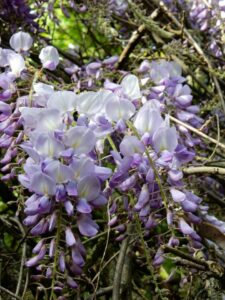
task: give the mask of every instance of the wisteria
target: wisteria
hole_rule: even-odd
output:
[[[224,1],[148,1],[113,0],[105,1],[41,1],[33,3],[22,1],[4,2],[0,4],[3,26],[0,53],[0,123],[1,175],[0,220],[3,230],[0,241],[0,280],[0,295],[6,299],[96,299],[99,295],[108,296],[114,299],[223,299],[225,220],[221,209],[224,205],[224,146],[223,142],[224,122],[224,74]],[[75,29],[70,35],[60,24],[60,19],[72,22]],[[8,263],[15,272],[12,282],[8,285],[2,267],[10,273]],[[66,49],[62,47],[65,34],[75,37]],[[20,266],[11,264],[21,257]]]

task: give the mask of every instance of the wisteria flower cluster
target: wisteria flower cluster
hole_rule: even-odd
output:
[[[198,116],[199,106],[192,104],[192,91],[182,74],[182,69],[176,62],[167,60],[143,61],[138,69],[137,76],[132,73],[122,72],[122,79],[115,81],[105,77],[105,70],[114,70],[118,57],[114,56],[101,61],[96,61],[81,67],[74,64],[64,69],[72,77],[73,89],[56,90],[54,86],[41,80],[34,73],[28,94],[20,95],[17,82],[26,82],[29,77],[29,52],[33,45],[33,38],[27,32],[19,31],[12,36],[9,42],[11,49],[0,48],[0,65],[4,70],[0,75],[0,128],[1,132],[0,143],[1,150],[4,155],[1,161],[3,175],[1,179],[7,181],[18,179],[24,198],[23,207],[25,216],[23,222],[28,230],[29,237],[36,243],[32,250],[32,254],[25,264],[35,270],[33,280],[50,282],[50,300],[55,295],[63,298],[68,288],[77,289],[86,257],[86,250],[82,242],[86,238],[93,238],[101,229],[95,218],[97,210],[109,206],[109,214],[108,227],[117,228],[119,235],[115,237],[118,242],[125,238],[127,225],[140,223],[146,238],[164,222],[170,233],[163,242],[158,238],[158,250],[154,254],[153,265],[157,267],[164,262],[164,254],[160,246],[165,243],[172,248],[182,243],[188,245],[188,249],[192,254],[194,249],[203,248],[202,239],[193,226],[207,220],[225,234],[225,223],[208,214],[208,206],[184,184],[182,167],[195,158],[195,146],[202,146],[202,141],[196,138],[184,127],[171,124],[170,115],[198,129],[204,121]],[[51,45],[40,50],[39,58],[42,66],[40,72],[46,69],[52,73],[57,69],[60,59],[57,49]],[[127,9],[127,1],[110,1],[111,8],[121,16]],[[99,77],[104,83],[100,86]]]
[[[224,53],[223,45],[225,29],[223,24],[225,16],[225,5],[223,0],[212,0],[208,1],[194,0],[189,1],[185,1],[178,4],[186,11],[189,20],[193,28],[204,32],[207,36],[208,41],[207,46],[208,50],[216,57],[221,57]],[[165,5],[172,11],[177,11],[178,10],[174,1],[168,1],[164,0]]]

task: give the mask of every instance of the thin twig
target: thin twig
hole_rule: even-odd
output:
[[[204,260],[200,260],[193,257],[186,253],[175,248],[170,247],[166,245],[162,246],[163,251],[167,253],[171,253],[175,255],[180,257],[189,261],[191,261],[199,265],[201,265],[207,268],[208,268],[208,265],[206,261]]]
[[[102,288],[100,289],[91,296],[86,299],[88,300],[92,300],[94,296],[95,297],[98,297],[106,295],[111,294],[113,289],[113,286],[107,286],[109,287]]]
[[[27,250],[26,240],[24,240],[23,244],[21,260],[20,269],[19,274],[18,281],[16,289],[16,291],[15,295],[18,296],[20,291],[21,286],[23,277],[23,271],[26,259],[26,248]],[[17,217],[11,217],[10,219],[15,222],[18,226],[23,236],[24,238],[26,234],[24,229],[22,225]]]
[[[214,261],[209,261],[211,260],[205,261],[207,260],[201,260],[191,256],[190,255],[179,250],[175,248],[170,247],[170,246],[165,245],[161,247],[165,252],[170,253],[171,253],[184,259],[195,263],[205,267],[208,271],[212,272],[213,275],[217,277],[217,276],[221,277],[224,273],[224,270],[222,266]]]
[[[225,144],[223,144],[219,142],[215,139],[210,137],[207,135],[203,133],[199,130],[186,123],[183,122],[172,116],[169,116],[170,119],[176,123],[188,129],[196,134],[201,137],[215,144],[219,147],[223,149],[224,151],[225,149]]]
[[[129,40],[127,45],[122,52],[120,56],[118,61],[117,68],[120,69],[124,64],[135,47],[140,39],[143,35],[146,30],[146,26],[143,24],[139,26],[138,29],[133,32],[131,37]]]
[[[10,295],[14,298],[20,300],[22,300],[22,298],[16,295],[9,290],[1,286],[0,287],[0,293],[3,292],[4,292]]]
[[[213,150],[212,154],[211,154],[205,163],[208,161],[211,161],[215,155],[216,151],[218,147],[218,142],[219,144],[221,136],[220,133],[220,123],[218,114],[214,115],[216,116],[217,128],[217,143],[214,149]]]
[[[116,266],[113,284],[113,287],[112,300],[119,300],[120,298],[120,293],[121,279],[123,267],[127,250],[131,236],[128,234],[130,234],[132,230],[132,226],[131,223],[128,227],[127,232],[127,236],[123,241],[121,245],[119,256]]]
[[[201,55],[204,60],[208,66],[209,70],[213,70],[213,68],[212,64],[200,46],[195,40],[192,36],[188,31],[187,29],[183,27],[183,26],[172,13],[168,9],[162,1],[154,0],[154,2],[162,8],[162,9],[167,15],[174,23],[180,29],[184,28],[183,29],[183,31],[186,36],[188,40],[193,46],[195,48],[199,55]],[[225,104],[222,91],[218,80],[217,79],[215,75],[212,75],[213,80],[219,96],[224,113],[225,115]]]
[[[189,260],[178,258],[176,258],[172,261],[177,265],[184,266],[190,268],[194,268],[204,271],[206,270],[206,267],[203,266],[195,263],[196,262],[187,261]]]
[[[26,294],[27,289],[29,281],[29,270],[27,270],[25,282],[23,291],[22,296],[22,298],[23,300]]]
[[[138,42],[145,32],[147,28],[145,24],[141,24],[132,34],[128,42],[126,47],[123,50],[120,56],[116,67],[118,68],[118,69],[122,67],[127,60],[130,54],[133,50],[137,44]],[[150,19],[153,19],[157,17],[158,13],[158,9],[157,9],[153,11],[154,12],[150,15]]]
[[[115,257],[119,255],[120,251],[118,251],[111,257],[110,258],[103,266],[102,265],[101,272],[104,268],[105,269],[106,266],[114,259],[115,259]],[[93,283],[98,277],[99,275],[99,271],[92,280]]]
[[[225,199],[222,195],[218,193],[214,190],[205,185],[203,184],[205,183],[199,182],[201,183],[200,188],[210,196],[212,197],[214,202],[215,202],[222,207],[225,208]]]
[[[182,169],[185,174],[192,174],[207,173],[216,175],[217,174],[221,175],[225,175],[225,168],[216,167],[202,166],[193,166],[195,167],[190,167],[184,168]]]
[[[1,286],[2,276],[2,258],[0,258],[0,284]],[[2,300],[1,293],[0,295],[0,300]]]
[[[98,275],[96,285],[95,290],[93,294],[92,299],[93,300],[96,298],[99,282],[102,269],[103,264],[106,254],[108,248],[110,233],[110,226],[108,225],[106,241],[105,247],[104,250],[100,263]],[[109,208],[111,201],[108,201],[107,210],[107,215],[108,223],[109,225],[110,219],[110,213]]]

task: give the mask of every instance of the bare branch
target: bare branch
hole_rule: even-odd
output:
[[[9,290],[1,286],[0,287],[0,294],[2,292],[6,293],[10,295],[14,298],[20,300],[22,300],[22,298],[16,295]]]
[[[204,173],[202,174],[207,173],[214,174],[214,175],[216,174],[225,175],[225,168],[216,167],[202,166],[195,166],[197,167],[192,167],[184,168],[182,169],[185,174],[193,174]]]

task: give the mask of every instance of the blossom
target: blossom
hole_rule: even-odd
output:
[[[56,48],[52,46],[48,46],[44,48],[40,51],[39,57],[42,63],[43,67],[44,68],[48,69],[52,71],[56,69],[56,68],[59,63],[59,56],[58,52]]]
[[[161,125],[163,121],[159,109],[153,104],[151,102],[146,102],[139,110],[135,117],[134,124],[134,125],[138,131],[140,134],[148,133],[151,137],[155,132]]]
[[[15,51],[19,52],[24,51],[28,51],[31,47],[33,43],[33,40],[29,33],[24,32],[20,31],[11,36],[10,41],[10,45]]]
[[[14,53],[10,53],[8,56],[8,61],[12,74],[16,75],[15,76],[15,77],[19,77],[21,73],[25,68],[25,62],[23,58],[20,54]]]
[[[153,144],[157,152],[158,151],[168,150],[169,152],[173,152],[176,148],[178,144],[177,132],[175,127],[169,127],[168,119],[166,119],[153,135]]]

